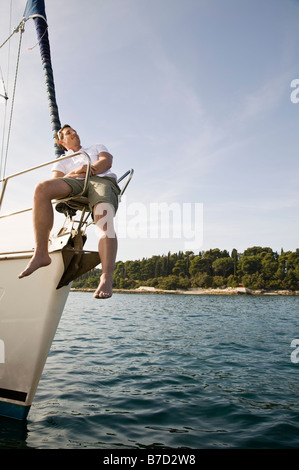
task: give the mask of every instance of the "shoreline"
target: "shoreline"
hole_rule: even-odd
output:
[[[141,286],[135,289],[113,289],[113,293],[140,294],[155,294],[153,295],[162,294],[189,295],[247,295],[280,296],[295,296],[299,295],[299,291],[281,290],[265,290],[261,289],[257,290],[253,290],[246,288],[242,287],[234,288],[230,287],[221,289],[222,288],[191,288],[187,290],[167,290],[157,289],[152,287]],[[84,288],[71,288],[71,292],[92,292],[96,289]]]

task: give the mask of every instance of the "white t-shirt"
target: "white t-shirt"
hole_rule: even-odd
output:
[[[66,174],[79,167],[83,165],[88,163],[86,157],[81,154],[76,156],[60,161],[58,157],[57,162],[54,163],[51,171],[60,171]],[[91,164],[95,164],[98,160],[99,153],[103,152],[110,153],[105,146],[101,144],[96,144],[86,148],[81,147],[80,151],[81,150],[88,154],[91,160]],[[117,175],[109,169],[106,172],[99,174],[93,176],[99,176],[101,177],[106,176],[114,178],[117,180]],[[67,150],[62,156],[71,155],[76,152],[71,150]],[[83,178],[77,178],[80,179],[85,179]]]

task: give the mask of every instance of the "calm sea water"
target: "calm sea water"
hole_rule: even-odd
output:
[[[69,449],[158,449],[163,447],[180,449],[261,448],[299,448],[299,363],[291,361],[291,341],[299,337],[298,317],[299,297],[245,296],[222,296],[114,294],[113,298],[105,301],[94,300],[89,293],[72,292],[69,297],[34,401],[26,424],[0,418],[0,448]]]

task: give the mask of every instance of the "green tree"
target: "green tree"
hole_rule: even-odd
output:
[[[224,257],[226,258],[220,258],[215,260],[212,264],[213,270],[216,275],[219,276],[225,277],[225,278],[234,273],[234,261],[233,259],[229,257]]]
[[[209,269],[208,264],[202,257],[201,255],[197,255],[199,256],[195,256],[190,262],[189,272],[191,276],[196,276],[197,274],[205,272]]]
[[[265,280],[269,280],[274,278],[277,272],[278,268],[278,263],[273,253],[267,253],[262,259],[261,264],[262,262],[261,270],[263,277]]]
[[[186,263],[184,259],[178,259],[175,264],[172,270],[172,273],[178,276],[186,276],[187,274],[187,267]]]
[[[235,277],[237,276],[238,266],[238,261],[239,257],[238,253],[236,249],[233,249],[231,253],[231,258],[233,259],[234,265],[234,273],[233,273]]]
[[[257,255],[250,255],[246,256],[243,256],[240,261],[239,264],[241,271],[243,275],[250,275],[260,271],[261,267],[261,260],[259,256]]]
[[[182,289],[190,286],[207,288],[228,286],[235,287],[241,282],[247,287],[254,289],[284,289],[299,290],[299,249],[294,252],[281,250],[280,256],[269,247],[254,246],[245,250],[243,254],[239,254],[236,249],[232,250],[231,257],[226,250],[212,249],[205,252],[200,252],[196,255],[192,252],[181,252],[158,256],[132,261],[117,261],[114,272],[114,287],[123,289],[136,288],[141,284],[166,289]],[[82,288],[94,288],[98,285],[101,269],[95,268],[74,281],[73,287]]]

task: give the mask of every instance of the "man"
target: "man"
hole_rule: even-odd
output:
[[[94,298],[105,299],[111,297],[112,293],[113,274],[117,249],[117,239],[114,230],[113,219],[118,206],[118,195],[120,191],[116,181],[116,175],[111,170],[113,157],[103,145],[98,144],[83,150],[78,133],[67,123],[56,135],[56,143],[70,155],[81,150],[85,151],[91,158],[91,174],[87,194],[88,199],[93,211],[94,220],[99,233],[99,243],[98,248],[102,266],[102,273],[99,284],[94,294]],[[52,169],[53,177],[38,184],[35,189],[33,203],[33,220],[35,240],[35,251],[33,256],[26,268],[19,276],[20,279],[29,275],[41,267],[49,265],[51,261],[48,251],[48,243],[51,230],[53,226],[53,210],[51,200],[74,196],[82,191],[87,168],[86,157],[81,155],[61,161],[57,160]]]

